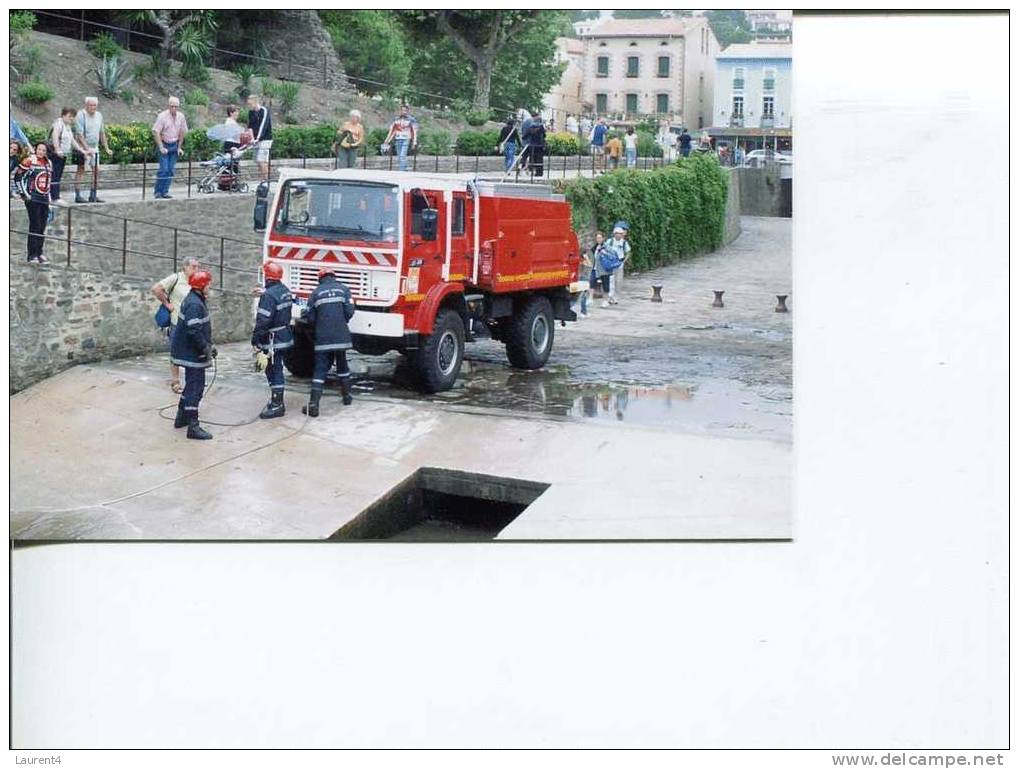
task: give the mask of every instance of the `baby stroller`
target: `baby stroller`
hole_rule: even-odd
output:
[[[217,154],[210,160],[201,162],[200,165],[208,169],[204,176],[198,183],[199,192],[210,194],[216,191],[237,192],[244,193],[248,192],[248,184],[242,180],[240,169],[240,159],[243,154],[252,147],[254,143],[250,143]]]

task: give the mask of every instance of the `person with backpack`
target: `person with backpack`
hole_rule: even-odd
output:
[[[599,273],[602,283],[603,291],[607,296],[602,305],[603,309],[619,303],[616,297],[616,272],[623,267],[631,252],[631,247],[627,239],[629,225],[621,220],[616,222],[613,228],[612,238],[602,244],[598,251],[598,259]]]
[[[34,152],[21,160],[14,172],[14,187],[24,202],[28,216],[27,261],[42,264],[48,263],[48,259],[43,255],[45,240],[45,232],[49,217],[52,171],[52,165],[48,157],[49,148],[46,142],[41,141],[34,144]]]
[[[604,149],[608,133],[608,127],[604,117],[600,117],[592,129],[589,137],[591,154],[601,160],[599,164],[603,171],[605,167],[604,154]]]
[[[181,305],[191,289],[189,282],[190,276],[199,269],[199,260],[195,257],[185,257],[181,270],[167,276],[153,285],[150,291],[159,301],[164,311],[161,313],[168,325],[159,327],[168,329],[172,348],[172,336],[175,332],[180,315]],[[182,392],[183,385],[180,380],[180,367],[171,361],[171,376],[169,384],[173,392],[178,394]]]

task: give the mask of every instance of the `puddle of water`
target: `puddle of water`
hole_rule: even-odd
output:
[[[628,424],[696,432],[738,434],[755,433],[781,440],[791,439],[791,397],[774,387],[765,396],[733,380],[715,379],[695,384],[644,385],[629,383],[610,383],[594,384],[574,381],[567,366],[552,366],[536,371],[521,371],[487,361],[465,360],[459,380],[451,391],[425,397],[413,389],[409,371],[394,362],[369,363],[354,384],[356,390],[399,399],[420,400],[484,409],[497,409],[599,422]]]

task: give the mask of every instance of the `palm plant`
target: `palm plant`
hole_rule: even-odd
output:
[[[182,27],[177,33],[175,40],[175,46],[183,61],[181,71],[182,76],[190,80],[201,82],[207,79],[208,75],[205,69],[205,62],[212,48],[210,34],[197,24]]]
[[[255,65],[249,64],[241,64],[234,69],[234,73],[240,82],[239,86],[235,89],[239,97],[243,99],[247,97],[251,92],[252,80],[258,73],[258,69]]]

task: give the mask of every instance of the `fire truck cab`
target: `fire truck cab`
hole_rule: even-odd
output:
[[[264,231],[263,261],[274,260],[284,268],[284,281],[295,297],[295,344],[284,361],[294,376],[310,377],[313,367],[313,342],[310,328],[300,320],[301,306],[316,287],[321,266],[330,265],[352,293],[357,310],[350,323],[355,350],[366,355],[398,350],[407,356],[425,392],[448,390],[456,379],[463,360],[465,342],[487,335],[504,343],[511,365],[528,370],[543,367],[552,350],[556,320],[577,320],[570,308],[570,284],[576,281],[581,254],[571,224],[569,203],[546,186],[481,180],[471,175],[429,174],[348,169],[325,171],[283,168],[273,191],[265,182],[257,188],[254,229]]]

